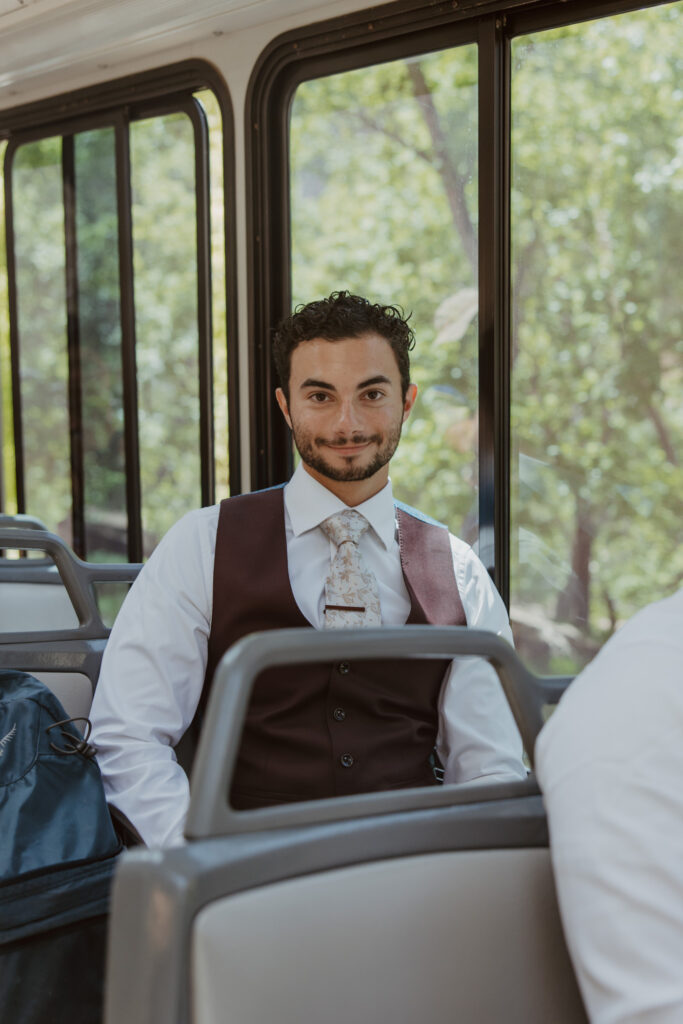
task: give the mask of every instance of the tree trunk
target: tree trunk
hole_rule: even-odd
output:
[[[592,522],[590,506],[583,498],[577,496],[576,507],[575,532],[572,544],[571,565],[571,572],[563,589],[557,599],[556,616],[559,621],[570,622],[582,628],[589,628],[590,562],[594,532]]]
[[[475,280],[478,274],[478,244],[476,232],[469,216],[465,194],[465,182],[458,173],[449,153],[447,139],[430,89],[419,62],[407,61],[406,66],[416,100],[430,134],[434,151],[434,158],[432,162],[440,174],[445,190],[454,225],[460,237],[464,251],[469,261]]]

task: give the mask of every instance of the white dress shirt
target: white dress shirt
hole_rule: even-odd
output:
[[[591,1024],[679,1024],[683,1019],[683,588],[676,595],[646,607],[620,629],[569,688],[536,742],[536,770],[546,803],[557,892],[568,945]]]
[[[173,749],[193,719],[203,686],[212,613],[214,555],[219,505],[187,513],[163,538],[131,589],[121,609],[106,648],[91,713],[93,734],[108,799],[133,822],[148,846],[180,843],[189,801],[188,779],[176,761]],[[445,782],[457,783],[525,778],[521,740],[495,671],[481,658],[460,658],[453,662],[440,693],[437,750],[445,769]],[[289,577],[296,604],[313,627],[322,629],[325,582],[335,547],[318,526],[323,520],[347,506],[299,466],[283,492]],[[402,573],[391,484],[380,492],[356,508],[371,524],[359,542],[362,553],[378,580],[383,624],[403,625],[412,607]],[[454,570],[468,625],[494,632],[513,642],[505,607],[481,562],[467,544],[450,536]]]

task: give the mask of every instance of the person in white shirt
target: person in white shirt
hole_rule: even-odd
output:
[[[363,517],[363,532],[355,547],[365,575],[377,592],[382,624],[417,622],[465,624],[512,639],[506,610],[485,569],[470,547],[430,519],[393,501],[388,466],[417,393],[408,376],[412,332],[400,312],[342,292],[298,309],[277,331],[274,349],[281,384],[275,395],[292,432],[302,462],[285,488],[237,497],[185,515],[162,540],[128,594],[107,646],[92,709],[93,735],[109,801],[134,825],[147,845],[180,843],[189,800],[188,781],[172,750],[191,723],[221,654],[234,639],[256,628],[330,626],[331,612],[352,624],[371,624],[349,606],[328,603],[332,571],[341,550],[320,525],[349,508]],[[434,779],[426,756],[435,746],[449,784],[526,778],[520,737],[495,672],[484,660],[462,658],[442,667],[430,683],[430,663],[377,662],[377,671],[345,664],[313,670],[310,677],[280,675],[276,686],[258,683],[243,740],[244,756],[238,767],[243,806],[426,783]]]
[[[536,770],[547,808],[552,861],[565,934],[591,1024],[679,1024],[683,1019],[683,588],[669,598],[647,606],[624,625],[570,686],[536,742]]]

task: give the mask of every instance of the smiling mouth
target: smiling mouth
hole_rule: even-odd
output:
[[[372,442],[367,440],[366,442],[348,445],[331,444],[326,446],[328,451],[334,454],[337,454],[348,461],[367,453],[370,450]]]
[[[320,438],[316,439],[317,444],[344,455],[352,455],[357,454],[365,450],[373,443],[380,443],[381,438],[377,436],[355,438],[349,441],[344,440],[335,442]]]
[[[328,447],[335,451],[345,454],[351,454],[362,451],[369,446],[371,442],[369,441],[360,443],[348,445],[328,445]]]

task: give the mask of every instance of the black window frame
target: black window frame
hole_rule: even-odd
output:
[[[197,260],[197,301],[200,418],[199,431],[201,505],[215,502],[215,476],[213,402],[211,252],[208,165],[208,132],[204,110],[193,94],[208,87],[216,97],[222,116],[225,262],[225,304],[227,332],[229,485],[231,494],[239,493],[241,485],[235,205],[234,124],[231,100],[226,83],[217,70],[203,60],[190,60],[0,112],[0,140],[8,140],[5,152],[5,215],[17,512],[25,513],[24,458],[21,408],[20,359],[12,203],[12,160],[18,148],[28,142],[61,135],[63,142],[62,168],[64,191],[67,298],[67,343],[69,366],[69,406],[73,547],[82,558],[85,553],[85,524],[80,383],[73,176],[73,136],[78,132],[109,127],[115,131],[124,422],[129,562],[141,562],[143,555],[135,350],[135,316],[129,142],[129,124],[149,118],[184,112],[189,118],[194,132]]]
[[[288,141],[290,107],[296,87],[306,80],[472,42],[478,43],[479,208],[479,555],[509,608],[510,570],[510,205],[511,42],[516,36],[667,4],[670,0],[484,0],[463,0],[459,3],[418,4],[411,0],[399,1],[289,31],[273,40],[260,55],[250,79],[245,116],[248,203],[250,428],[252,487],[267,487],[287,479],[292,472],[292,453],[288,430],[272,404],[276,378],[271,356],[271,334],[278,321],[291,311],[291,286]]]

